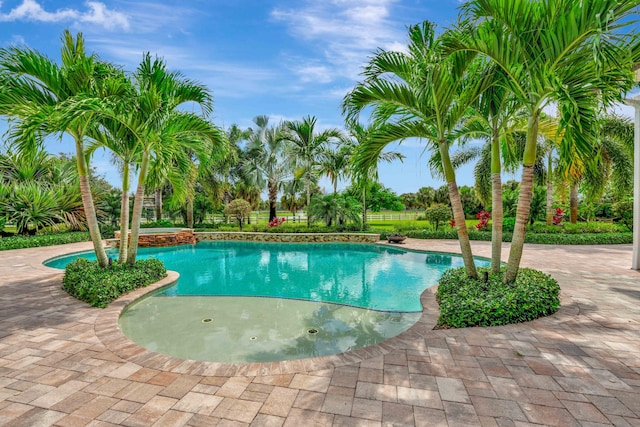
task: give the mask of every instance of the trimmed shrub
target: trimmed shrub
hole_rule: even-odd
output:
[[[169,228],[174,227],[174,225],[170,220],[164,219],[160,219],[156,221],[144,223],[140,225],[140,228]]]
[[[603,233],[565,234],[553,233],[538,233],[527,232],[525,239],[525,243],[540,244],[571,245],[593,245],[616,244],[628,244],[633,242],[633,235],[629,232]],[[424,230],[404,230],[402,234],[406,235],[411,238],[424,239],[458,239],[456,230],[443,231]],[[477,241],[491,241],[491,231],[469,231],[469,239]],[[511,242],[513,236],[511,232],[503,232],[503,242]],[[387,234],[393,234],[397,231],[383,230],[374,230],[381,233],[381,239],[386,239]]]
[[[111,302],[126,293],[138,288],[154,283],[167,276],[166,270],[163,263],[158,259],[139,260],[133,265],[115,263],[104,268],[100,267],[96,261],[92,261],[82,258],[78,258],[67,265],[63,279],[63,289],[76,299],[86,302],[95,307],[106,307]]]
[[[515,284],[503,284],[503,272],[496,274],[489,273],[487,282],[468,278],[464,267],[445,271],[440,279],[436,297],[440,305],[440,315],[437,326],[457,328],[476,326],[495,326],[523,322],[549,315],[557,311],[560,306],[559,295],[560,288],[556,280],[546,274],[536,270],[525,268],[520,268]],[[480,277],[489,269],[479,269]]]
[[[27,236],[17,236],[0,238],[0,250],[6,250],[27,248],[49,246],[80,242],[89,241],[90,239],[88,232],[72,232],[66,233],[45,235]]]

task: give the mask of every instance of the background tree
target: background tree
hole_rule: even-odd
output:
[[[448,222],[452,217],[452,212],[450,207],[443,204],[435,204],[425,210],[425,217],[431,224],[435,226],[435,230],[437,231],[441,222]]]
[[[269,126],[269,116],[258,116],[254,118],[256,129],[250,129],[245,155],[242,160],[242,168],[244,175],[253,181],[259,187],[267,187],[269,206],[269,222],[276,218],[276,208],[278,192],[282,184],[290,175],[290,163],[285,155],[285,133],[282,125]]]
[[[311,203],[311,194],[312,176],[319,174],[320,155],[326,148],[329,143],[342,139],[343,135],[338,129],[332,128],[317,132],[316,127],[317,121],[316,117],[308,116],[299,121],[290,121],[285,123],[287,134],[286,138],[289,142],[289,149],[291,157],[295,159],[296,165],[299,171],[304,178],[306,197],[307,219],[307,226],[310,226],[310,220],[309,211]]]
[[[226,205],[223,211],[224,214],[231,217],[237,221],[241,232],[243,228],[243,224],[244,220],[248,217],[252,210],[251,204],[243,199],[233,199],[230,203]]]

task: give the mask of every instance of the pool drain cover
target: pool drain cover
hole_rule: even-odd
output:
[[[213,322],[213,318],[204,318],[203,320],[202,318],[202,323],[209,323]]]
[[[311,328],[307,330],[307,333],[310,334],[314,334],[318,333],[318,330],[314,328]]]

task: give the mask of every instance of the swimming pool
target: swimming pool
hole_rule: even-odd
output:
[[[464,265],[459,256],[436,253],[419,253],[382,245],[356,244],[269,243],[216,241],[166,248],[139,248],[139,257],[154,257],[162,260],[167,268],[181,273],[177,284],[160,290],[131,304],[121,315],[120,326],[123,332],[135,342],[153,351],[184,358],[224,362],[246,362],[280,360],[334,354],[372,344],[403,332],[416,322],[421,315],[420,295],[426,288],[435,284],[444,270]],[[62,269],[77,254],[48,261],[46,265]],[[487,262],[478,260],[480,266]]]

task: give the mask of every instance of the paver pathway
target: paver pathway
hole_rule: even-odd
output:
[[[88,243],[0,252],[0,425],[15,426],[151,426],[242,426],[309,426],[313,425],[376,426],[384,425],[453,426],[475,425],[492,426],[597,426],[601,425],[640,426],[640,273],[630,270],[631,245],[578,247],[526,245],[523,264],[551,273],[561,284],[563,308],[553,316],[523,324],[500,327],[433,331],[434,307],[428,307],[420,323],[402,335],[372,347],[340,356],[266,365],[228,365],[182,361],[147,352],[123,338],[113,323],[119,309],[97,310],[69,297],[60,288],[61,274],[40,264],[44,260],[58,254],[90,248]],[[424,241],[408,239],[406,248],[459,252],[456,241]],[[473,242],[474,254],[484,256],[491,254],[488,242]],[[422,295],[424,304],[434,305],[431,291]]]

